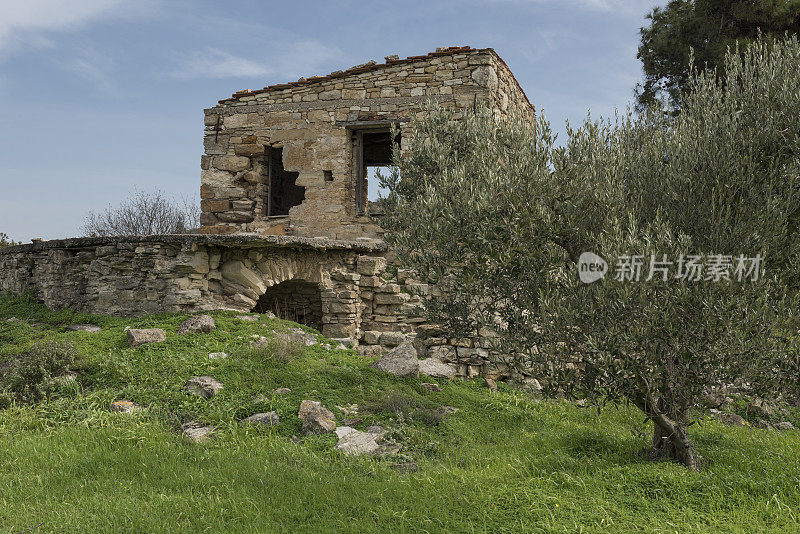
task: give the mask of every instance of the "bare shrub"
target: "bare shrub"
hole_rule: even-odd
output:
[[[157,235],[162,234],[181,234],[199,226],[199,208],[196,203],[184,197],[179,201],[169,198],[161,191],[148,192],[136,190],[117,207],[108,207],[102,212],[90,211],[84,221],[83,230],[84,235],[89,236]]]

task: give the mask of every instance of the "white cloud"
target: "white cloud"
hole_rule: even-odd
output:
[[[11,48],[20,41],[41,45],[48,45],[47,39],[43,37],[42,33],[57,31],[73,31],[96,19],[103,17],[111,12],[122,4],[122,0],[81,0],[77,2],[67,2],[56,0],[29,0],[21,2],[7,3],[0,13],[0,50]]]
[[[271,71],[270,67],[266,64],[235,56],[216,48],[207,47],[200,51],[193,52],[180,61],[181,65],[171,73],[173,77],[182,79],[201,78],[216,78],[249,77],[267,76]]]
[[[171,72],[171,77],[180,79],[225,78],[269,78],[280,77],[280,81],[287,81],[291,78],[312,73],[328,74],[319,70],[322,66],[342,57],[341,53],[337,48],[312,40],[299,40],[294,36],[292,38],[264,44],[262,49],[269,50],[268,60],[255,60],[234,55],[215,47],[206,47],[201,50],[189,53],[177,59],[178,66]]]
[[[111,61],[105,56],[90,48],[84,47],[77,53],[75,57],[60,63],[60,67],[69,72],[92,83],[94,87],[102,91],[110,92],[116,88],[109,73],[113,66]]]

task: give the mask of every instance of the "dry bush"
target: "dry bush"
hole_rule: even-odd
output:
[[[84,222],[83,229],[84,236],[158,235],[163,234],[181,234],[199,226],[199,208],[196,203],[185,198],[179,201],[169,198],[162,191],[148,192],[136,190],[117,207],[108,207],[102,212],[90,211]]]

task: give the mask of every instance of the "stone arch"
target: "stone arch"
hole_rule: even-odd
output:
[[[281,247],[272,249],[233,254],[225,257],[220,268],[222,290],[228,296],[228,301],[242,311],[258,310],[273,311],[279,316],[281,314],[271,308],[285,301],[284,311],[296,308],[296,313],[302,311],[303,319],[314,318],[311,326],[320,330],[325,336],[333,338],[356,338],[359,320],[357,275],[344,276],[339,258],[332,257],[330,252],[303,251]],[[321,312],[306,313],[305,306],[299,302],[291,292],[306,294],[300,300],[304,302],[311,297],[310,286],[314,286],[315,292],[319,297]],[[317,311],[315,295],[313,309]]]
[[[302,279],[290,279],[271,286],[261,295],[252,311],[259,313],[273,312],[279,318],[292,321],[306,325],[321,331],[323,327],[323,318],[322,295],[319,285]]]

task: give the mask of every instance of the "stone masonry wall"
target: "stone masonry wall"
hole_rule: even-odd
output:
[[[188,313],[218,309],[231,309],[250,313],[269,288],[287,281],[305,282],[319,290],[322,332],[326,337],[352,340],[364,356],[375,356],[405,341],[413,341],[421,357],[434,356],[453,365],[460,376],[480,376],[501,377],[507,374],[503,367],[490,362],[489,338],[451,339],[443,335],[436,327],[425,323],[420,295],[437,290],[414,279],[405,270],[391,276],[386,270],[386,248],[381,241],[340,241],[287,237],[173,235],[123,238],[85,238],[51,241],[0,249],[0,291],[32,294],[52,309],[67,308],[93,313],[123,316],[136,316],[158,312]]]
[[[401,146],[406,146],[410,133],[410,122],[430,99],[457,111],[484,104],[495,107],[501,115],[511,108],[523,110],[532,119],[533,109],[508,68],[492,49],[449,48],[432,54],[404,59],[388,56],[385,64],[370,63],[322,77],[314,77],[255,91],[243,91],[205,111],[205,153],[201,161],[202,224],[206,233],[228,233],[239,231],[346,239],[381,236],[383,232],[366,216],[358,215],[355,202],[356,161],[352,136],[354,129],[397,124],[401,131]],[[284,217],[266,218],[267,152],[271,147],[281,150],[284,170],[299,173],[296,184],[305,188],[305,199]]]

